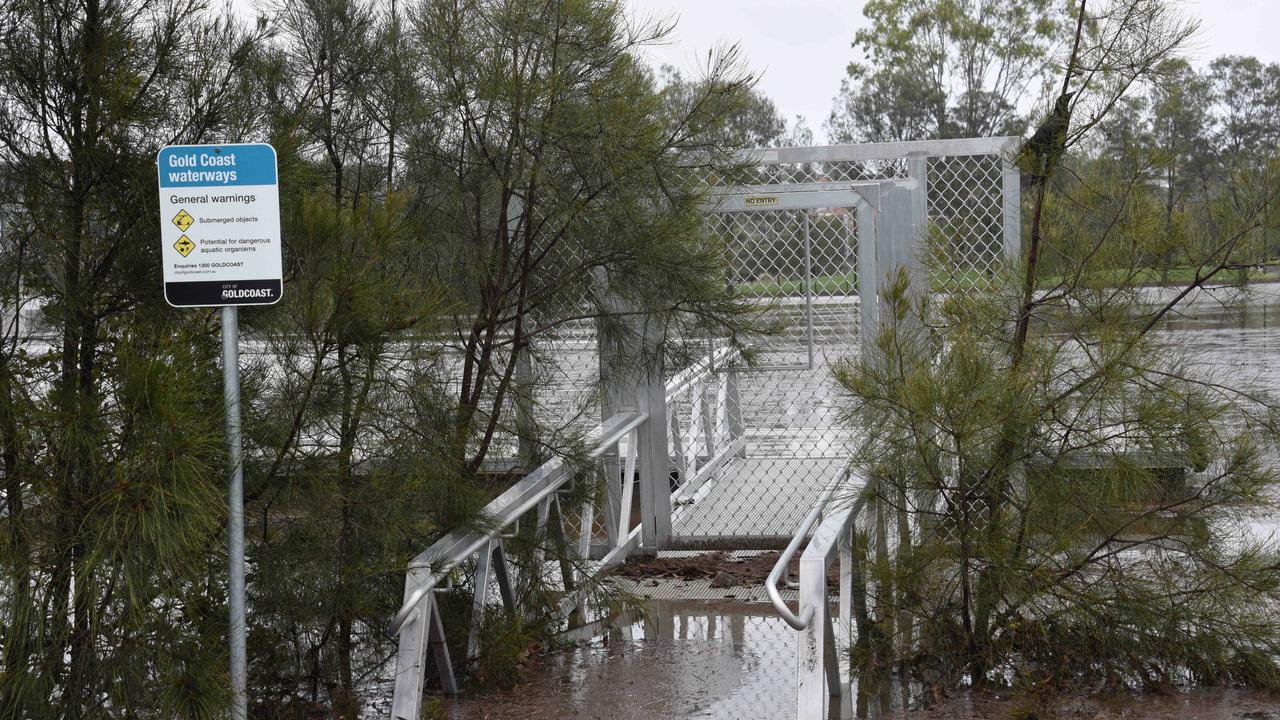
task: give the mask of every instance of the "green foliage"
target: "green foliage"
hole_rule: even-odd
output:
[[[853,45],[865,55],[865,62],[851,64],[827,126],[835,141],[880,141],[1017,134],[1024,119],[1019,116],[1018,104],[1023,95],[1040,93],[1048,74],[1055,41],[1061,41],[1064,18],[1069,15],[1060,1],[1009,2],[1005,0],[871,0],[862,8],[869,25],[856,33]]]
[[[706,174],[731,171],[726,129],[748,105],[748,79],[737,75],[732,52],[713,59],[706,76],[691,84],[672,83],[663,91],[636,57],[640,46],[660,38],[663,28],[627,29],[621,5],[610,2],[425,2],[414,17],[421,66],[432,80],[423,87],[425,108],[441,130],[417,136],[409,153],[416,159],[412,178],[418,193],[414,221],[434,231],[429,261],[442,281],[452,313],[452,348],[463,358],[455,438],[450,441],[459,465],[474,473],[504,430],[499,411],[518,394],[514,368],[538,350],[543,338],[587,320],[607,325],[621,343],[636,334],[635,324],[615,320],[621,307],[646,313],[670,347],[680,350],[682,334],[692,326],[732,331],[742,326],[743,309],[727,295],[721,276],[721,248],[704,237],[700,207]],[[537,443],[553,447],[565,441],[552,432]]]
[[[3,252],[0,256],[0,476],[2,483],[0,715],[7,717],[219,717],[226,707],[222,477],[226,476],[216,322],[207,311],[169,311],[160,298],[153,156],[161,144],[269,139],[279,154],[287,289],[281,305],[243,313],[251,692],[258,717],[357,716],[364,682],[391,654],[384,624],[401,602],[404,567],[447,528],[485,526],[475,511],[504,487],[483,471],[486,457],[528,444],[530,463],[554,450],[574,460],[580,453],[580,421],[536,428],[511,421],[515,404],[530,392],[510,381],[514,365],[539,352],[540,338],[573,321],[611,326],[622,341],[638,330],[625,319],[636,311],[653,313],[675,358],[692,327],[742,328],[742,309],[724,289],[721,248],[701,233],[702,176],[732,173],[730,142],[748,142],[747,127],[777,116],[724,55],[696,83],[663,90],[637,57],[641,46],[662,36],[661,27],[633,32],[613,1],[425,2],[407,9],[362,0],[276,3],[249,30],[195,2],[40,3],[17,0],[0,9],[0,171]],[[496,625],[481,675],[496,678],[518,644],[551,628],[540,621],[518,626]],[[546,587],[521,588],[534,607],[554,601]],[[528,558],[548,537],[512,543]],[[602,587],[589,589],[602,604],[614,600]]]
[[[521,682],[533,667],[535,653],[543,649],[542,645],[551,634],[551,626],[528,623],[521,617],[508,617],[505,612],[489,611],[482,624],[483,645],[479,659],[472,671],[472,679],[480,689],[511,689]]]
[[[247,512],[249,517],[251,694],[261,717],[296,717],[323,709],[352,718],[360,706],[360,684],[387,659],[391,643],[380,630],[400,602],[404,565],[445,529],[486,523],[474,511],[501,489],[478,472],[494,445],[516,434],[572,457],[579,427],[513,428],[510,368],[567,318],[608,323],[617,306],[606,303],[593,279],[604,269],[614,295],[662,318],[674,349],[688,323],[734,325],[739,308],[724,295],[719,248],[700,240],[701,187],[687,168],[723,173],[725,126],[747,103],[747,80],[733,77],[730,58],[680,97],[660,91],[633,52],[653,36],[627,34],[612,3],[424,3],[408,16],[387,16],[371,3],[286,3],[274,8],[264,26],[276,35],[243,53],[245,73],[233,78],[244,97],[225,127],[271,139],[280,155],[288,290],[280,306],[244,315],[250,337],[266,351],[246,358]],[[174,698],[195,698],[211,677],[185,673],[172,685]],[[546,588],[521,589],[535,600],[553,601]],[[206,538],[193,554],[207,563],[211,545]],[[499,663],[505,653],[497,642],[487,663]],[[458,382],[458,358],[472,369]],[[201,567],[211,577],[220,577],[217,563]],[[226,699],[205,695],[206,710]],[[218,445],[217,428],[203,436]],[[548,631],[533,624],[523,634]]]
[[[1047,672],[1060,685],[1099,681],[1151,688],[1189,681],[1273,683],[1274,668],[1244,663],[1280,649],[1280,629],[1271,609],[1280,588],[1277,547],[1240,534],[1240,520],[1273,510],[1278,475],[1265,459],[1277,451],[1274,398],[1223,388],[1144,336],[1143,326],[1160,308],[1143,306],[1128,294],[1069,287],[1065,298],[1040,314],[1057,332],[1033,334],[1022,365],[1010,365],[1009,327],[1018,302],[1008,294],[978,297],[951,296],[942,306],[909,303],[900,284],[892,301],[899,323],[879,336],[876,362],[845,366],[839,378],[858,401],[855,412],[870,434],[858,456],[876,482],[868,488],[868,533],[908,520],[912,533],[897,542],[894,562],[869,565],[886,637],[909,638],[895,662],[953,684],[967,671],[975,681]]]
[[[154,155],[165,142],[193,142],[225,129],[228,115],[222,103],[256,36],[200,7],[134,0],[114,3],[10,2],[0,12],[0,172],[4,189],[0,303],[5,319],[0,347],[0,467],[4,497],[0,582],[3,656],[0,660],[0,713],[5,717],[215,717],[223,710],[225,678],[220,542],[224,466],[217,350],[207,313],[175,313],[163,305],[157,260]]]
[[[424,0],[407,8],[361,0],[278,2],[249,30],[197,3],[13,1],[0,10],[0,308],[0,478],[4,482],[0,526],[0,717],[221,717],[226,707],[223,506],[224,455],[216,322],[209,312],[165,308],[157,270],[154,153],[164,143],[264,139],[279,150],[288,288],[280,306],[243,313],[251,684],[256,718],[357,717],[364,683],[392,654],[384,623],[401,603],[405,564],[449,528],[489,526],[476,510],[504,488],[485,460],[519,453],[526,464],[555,453],[585,468],[580,417],[540,425],[516,412],[546,377],[516,378],[521,363],[555,361],[547,339],[568,328],[599,327],[606,347],[654,334],[674,364],[702,350],[688,339],[751,330],[748,310],[724,281],[726,240],[704,233],[705,179],[745,178],[737,146],[804,142],[738,69],[736,50],[713,55],[700,78],[656,77],[638,58],[667,29],[629,26],[620,4],[606,0]],[[1275,684],[1271,620],[1241,600],[1275,593],[1271,549],[1225,545],[1224,518],[1266,502],[1272,477],[1259,464],[1275,420],[1243,397],[1223,398],[1143,338],[1166,308],[1135,308],[1131,287],[1156,273],[1196,286],[1264,253],[1274,221],[1274,67],[1227,57],[1200,75],[1146,47],[1130,74],[1157,81],[1108,132],[1108,158],[1072,137],[1071,173],[1057,173],[1044,217],[1044,261],[1030,275],[1051,301],[1004,293],[914,307],[898,287],[898,325],[876,348],[890,364],[847,369],[844,379],[878,421],[875,512],[884,522],[916,492],[978,500],[915,513],[948,532],[904,548],[899,572],[871,553],[872,581],[898,590],[874,627],[880,638],[918,626],[920,643],[900,660],[954,674],[961,663],[992,670],[1002,659],[1153,684],[1171,667],[1203,680]],[[1002,133],[1019,123],[1014,101],[1041,77],[1061,23],[1056,4],[876,1],[858,41],[872,64],[854,69],[840,132],[878,138]],[[556,590],[528,571],[515,590],[533,617],[486,616],[483,653],[468,670],[479,684],[500,685],[558,625]],[[1083,501],[1046,482],[1087,472],[1071,461],[1121,439],[1154,456],[1183,455],[1191,484],[1175,484],[1124,456],[1082,480]],[[840,217],[816,217],[817,292],[846,292],[853,281]],[[751,289],[795,293],[796,246],[782,244],[752,260]],[[1176,541],[1182,563],[1111,569],[1107,547]],[[574,569],[563,540],[526,530],[506,543],[514,565],[529,570],[542,552]],[[1029,314],[1068,335],[1033,334],[1022,361],[1010,362],[1009,327]],[[459,569],[455,593],[440,595],[451,628],[467,626],[469,569]],[[585,588],[589,606],[612,610],[628,600],[601,583]],[[585,470],[564,505],[602,497]],[[1108,109],[1127,94],[1099,80],[1094,106]],[[1241,411],[1261,428],[1250,441],[1231,424]],[[968,600],[930,590],[967,577]],[[1099,22],[1090,38],[1144,37]],[[1116,54],[1089,55],[1093,73],[1116,66]],[[1187,583],[1216,591],[1171,604]],[[903,486],[904,467],[934,484]],[[1075,115],[1089,128],[1106,114]],[[1062,382],[1082,383],[1060,400]],[[1209,87],[1212,107],[1194,105]]]
[[[1226,194],[1235,193],[1265,174],[1267,165],[1276,159],[1275,138],[1280,131],[1274,110],[1280,99],[1280,66],[1263,64],[1253,58],[1226,56],[1216,59],[1206,71],[1197,71],[1181,58],[1166,58],[1153,65],[1144,81],[1114,104],[1098,124],[1101,138],[1078,155],[1073,165],[1085,177],[1079,185],[1070,180],[1062,191],[1074,198],[1082,195],[1072,187],[1096,182],[1098,176],[1132,184],[1127,193],[1146,196],[1163,207],[1158,221],[1151,224],[1140,264],[1165,274],[1204,251],[1195,244],[1220,232],[1213,213]],[[1265,219],[1250,236],[1251,253],[1237,255],[1242,264],[1261,263],[1278,254],[1273,221]]]
[[[418,394],[415,385],[439,382],[432,374],[433,317],[440,311],[441,292],[414,264],[421,237],[410,222],[405,194],[394,192],[380,199],[364,194],[349,196],[337,171],[328,176],[335,186],[298,194],[287,210],[290,259],[296,275],[284,302],[258,320],[256,330],[271,351],[253,369],[256,408],[247,423],[258,460],[247,469],[251,514],[260,516],[249,554],[254,567],[252,652],[264,670],[256,677],[260,715],[287,717],[327,698],[340,716],[355,717],[360,707],[358,680],[376,670],[390,651],[391,642],[377,626],[399,607],[403,568],[413,553],[430,542],[455,506],[448,489],[459,477],[438,459],[419,462],[424,433],[443,433],[444,414],[422,423],[404,399]]]
[[[1206,200],[1201,221],[1179,229],[1178,259],[1190,267],[1181,286],[1150,294],[1136,287],[1170,240],[1167,198],[1151,190],[1147,165],[1097,162],[1047,168],[1054,189],[1039,183],[1032,198],[1025,262],[1006,266],[990,290],[933,297],[912,290],[904,271],[885,292],[887,319],[874,345],[837,374],[855,401],[850,413],[866,436],[855,458],[868,476],[861,539],[870,547],[861,563],[872,594],[859,622],[872,625],[857,655],[865,663],[914,671],[934,685],[999,682],[1026,688],[1096,687],[1156,689],[1193,682],[1274,685],[1280,640],[1280,546],[1246,532],[1244,521],[1274,512],[1280,476],[1273,462],[1280,448],[1280,400],[1266,389],[1239,387],[1212,376],[1158,338],[1158,332],[1189,297],[1256,254],[1257,231],[1267,223],[1277,187],[1272,166]],[[1070,145],[1083,145],[1114,107],[1129,111],[1120,90],[1156,73],[1181,71],[1160,58],[1187,35],[1159,4],[1131,0],[1088,26],[1104,42],[1072,55],[1065,74],[1087,67],[1081,108],[1066,133]],[[928,262],[946,270],[948,237],[938,237]],[[1136,46],[1122,26],[1140,18],[1145,34]]]
[[[670,66],[663,66],[660,71],[661,91],[672,114],[680,114],[697,102],[715,101],[725,106],[719,111],[724,116],[716,137],[705,139],[725,148],[750,148],[805,146],[813,144],[812,133],[803,117],[797,117],[790,123],[779,111],[771,99],[754,88],[745,93],[736,91],[729,93],[718,92],[708,95],[707,88],[723,82],[716,68],[732,64],[740,54],[737,47],[725,50],[720,58],[714,58],[716,65],[707,68],[707,77],[691,80],[686,78],[676,69]]]

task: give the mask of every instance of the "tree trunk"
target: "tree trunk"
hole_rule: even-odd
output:
[[[908,609],[911,605],[914,587],[903,579],[899,579],[897,590],[898,657],[900,661],[911,653],[914,640],[913,635],[913,617]],[[913,543],[909,517],[908,498],[906,490],[905,479],[900,479],[897,483],[897,521],[898,543],[897,554],[899,558],[910,554]]]
[[[339,347],[338,362],[342,386],[342,413],[337,464],[337,486],[339,498],[340,525],[335,556],[337,584],[333,591],[338,595],[333,601],[337,612],[337,655],[339,682],[339,690],[334,699],[335,717],[344,720],[355,720],[359,705],[355,691],[352,670],[352,612],[350,598],[358,589],[350,586],[349,557],[353,543],[354,525],[352,519],[352,506],[353,484],[352,457],[357,427],[355,391],[351,370],[350,350],[346,347]]]

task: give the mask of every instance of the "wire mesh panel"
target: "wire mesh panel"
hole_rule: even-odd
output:
[[[741,186],[726,190],[709,209],[708,230],[726,245],[730,267],[728,280],[742,298],[756,305],[761,322],[775,331],[748,340],[750,362],[715,369],[707,378],[684,385],[669,407],[669,435],[673,472],[680,486],[674,495],[673,544],[684,547],[767,548],[786,542],[829,481],[833,482],[851,455],[858,431],[843,420],[846,408],[832,371],[838,362],[859,357],[859,332],[873,332],[880,315],[859,297],[859,268],[877,268],[866,284],[872,293],[880,272],[917,260],[926,242],[936,251],[929,284],[934,292],[964,292],[991,288],[1001,262],[1018,248],[1019,178],[1006,159],[1017,138],[988,138],[750,151],[742,158],[750,168]],[[808,199],[836,191],[849,195],[848,202]],[[858,219],[875,218],[860,239]]]
[[[584,433],[602,420],[599,398],[600,376],[598,333],[595,308],[589,296],[589,260],[592,250],[581,244],[543,239],[547,244],[538,248],[542,275],[529,296],[539,298],[540,311],[535,315],[527,348],[529,360],[521,374],[521,395],[525,397],[526,437],[532,437],[531,448],[536,464],[555,456],[574,457]],[[578,539],[584,530],[590,539],[602,541],[608,536],[601,509],[573,502],[563,506],[566,533]],[[581,482],[595,483],[596,468],[582,468]],[[589,496],[591,492],[576,492],[578,496]],[[583,512],[591,513],[584,523]]]
[[[532,414],[538,428],[538,447],[534,449],[540,460],[556,455],[572,456],[575,442],[580,440],[582,432],[601,420],[599,397],[599,355],[595,320],[582,320],[566,323],[542,335],[533,343],[529,387],[533,402]],[[577,503],[565,505],[563,509],[568,535],[577,538],[586,527],[583,523],[583,511],[591,512],[588,544],[605,542],[608,536],[603,510],[594,504],[589,507]],[[598,468],[583,468],[581,482],[595,482]]]
[[[600,420],[598,397],[599,378],[598,347],[594,320],[580,320],[559,325],[555,330],[540,334],[530,345],[529,392],[533,401],[533,416],[543,433],[542,442],[556,448],[569,441],[570,437]]]
[[[995,154],[930,157],[928,165],[928,215],[934,247],[939,256],[932,272],[931,284],[936,291],[963,291],[990,287],[1004,250],[1004,194],[1002,184],[1002,156]]]
[[[730,279],[740,297],[756,305],[761,325],[773,331],[751,340],[752,363],[722,367],[674,398],[672,433],[673,464],[684,471],[673,528],[681,544],[728,547],[776,544],[791,533],[809,507],[794,498],[813,497],[850,453],[849,435],[840,422],[841,405],[832,370],[836,362],[857,352],[857,224],[852,207],[725,212],[709,216],[708,230],[724,242],[729,251]],[[716,434],[732,433],[735,423],[743,429],[739,443]],[[699,477],[697,468],[715,466],[715,477]],[[730,455],[715,463],[721,452]]]
[[[747,179],[757,184],[770,185],[869,181],[906,178],[908,174],[908,165],[906,156],[869,160],[834,160],[803,162],[786,162],[765,164],[751,170]]]

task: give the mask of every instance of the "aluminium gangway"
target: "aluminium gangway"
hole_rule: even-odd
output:
[[[730,254],[731,281],[744,299],[756,301],[762,319],[783,329],[752,340],[752,363],[728,346],[710,340],[704,358],[667,376],[610,378],[601,370],[607,418],[588,434],[589,457],[608,468],[604,507],[561,508],[560,498],[581,473],[558,457],[530,473],[487,507],[490,529],[451,532],[410,562],[403,605],[390,627],[400,638],[392,718],[417,720],[429,653],[446,692],[456,691],[442,620],[432,597],[463,563],[474,568],[475,622],[468,631],[467,655],[479,652],[479,619],[495,595],[508,612],[517,612],[503,539],[523,521],[555,536],[583,562],[562,569],[565,613],[583,605],[587,572],[598,572],[637,551],[714,548],[740,550],[785,549],[767,587],[780,616],[798,632],[796,670],[797,717],[825,717],[831,699],[847,687],[836,661],[836,637],[850,638],[849,548],[859,508],[851,501],[862,476],[848,464],[856,431],[847,421],[832,373],[838,363],[855,360],[883,323],[877,298],[885,279],[905,269],[918,291],[943,285],[953,292],[985,283],[998,264],[1020,250],[1020,175],[1010,161],[1017,137],[755,150],[742,158],[756,169],[756,183],[714,190],[706,207],[708,232],[719,234]],[[776,590],[786,567],[801,547],[798,610],[788,607]],[[841,557],[837,613],[831,614],[827,568]],[[928,272],[922,256],[930,239],[945,257]],[[564,527],[579,528],[576,538],[564,537]]]

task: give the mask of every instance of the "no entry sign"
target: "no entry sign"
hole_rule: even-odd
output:
[[[276,154],[269,144],[229,144],[219,145],[167,146],[157,155],[164,285],[166,302],[177,307],[206,306],[263,305],[278,303],[282,293],[281,239]]]

